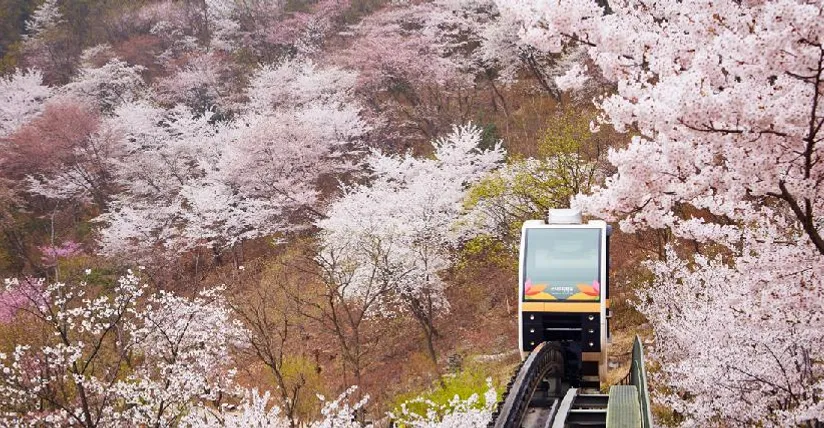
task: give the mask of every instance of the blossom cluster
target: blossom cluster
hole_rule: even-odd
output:
[[[344,188],[344,195],[329,207],[326,218],[316,222],[322,230],[323,249],[318,257],[325,258],[339,257],[344,265],[354,267],[352,286],[346,290],[351,297],[362,298],[371,290],[377,272],[391,290],[387,303],[398,297],[416,299],[425,297],[435,307],[445,310],[449,307],[443,295],[444,283],[438,274],[450,264],[449,250],[461,239],[454,226],[463,212],[462,203],[471,184],[478,181],[484,174],[497,167],[505,152],[498,145],[488,150],[480,149],[481,129],[471,124],[455,128],[452,134],[433,143],[435,151],[433,159],[419,159],[408,154],[401,157],[374,152],[366,160],[373,173],[373,181],[368,185],[355,185]],[[386,304],[387,309],[396,305]]]

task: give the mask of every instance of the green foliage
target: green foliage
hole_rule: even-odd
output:
[[[577,154],[590,159],[593,149],[597,149],[597,143],[590,129],[590,122],[596,118],[584,111],[563,110],[549,119],[548,124],[538,144],[538,157],[550,157],[565,154]]]
[[[555,208],[566,207],[571,197],[580,193],[588,193],[595,181],[598,170],[597,163],[600,153],[600,146],[595,134],[590,129],[590,122],[594,120],[594,116],[584,111],[579,112],[568,110],[564,110],[550,120],[542,138],[538,144],[538,152],[539,158],[543,158],[542,172],[551,180],[544,185],[552,187],[553,191],[549,201],[553,203]]]
[[[443,386],[436,382],[430,390],[423,392],[412,392],[400,395],[395,398],[392,413],[401,414],[401,405],[405,404],[408,411],[421,415],[425,415],[429,409],[439,409],[443,412],[450,410],[449,403],[457,395],[462,401],[474,394],[482,397],[488,388],[485,380],[492,374],[480,367],[471,367],[455,374],[445,376],[443,380]],[[485,400],[481,399],[477,404],[477,408],[482,408]],[[497,388],[498,394],[502,392],[502,388]]]
[[[466,242],[460,252],[456,266],[458,270],[473,269],[476,265],[479,259],[488,264],[493,265],[503,270],[509,270],[517,272],[518,260],[516,252],[513,252],[511,248],[507,247],[503,241],[491,235],[484,234],[476,236]]]
[[[501,239],[511,252],[516,251],[521,224],[528,219],[543,218],[549,208],[568,208],[571,198],[576,194],[589,192],[598,175],[597,157],[599,152],[598,144],[588,126],[592,116],[584,112],[563,111],[551,119],[537,144],[538,158],[510,157],[508,165],[490,174],[471,189],[465,202],[465,207],[472,212],[473,227],[484,228],[486,233]]]
[[[513,159],[507,167],[483,180],[470,190],[467,203],[470,207],[482,200],[496,198],[509,194],[518,197],[520,204],[515,209],[523,216],[527,216],[545,212],[547,208],[562,206],[568,203],[570,192],[566,186],[564,178],[556,169],[555,165],[547,161],[539,161],[531,162],[527,160]]]
[[[19,58],[20,42],[23,33],[25,29],[25,22],[31,13],[37,6],[35,2],[20,0],[0,0],[0,75],[10,72],[18,65]]]
[[[22,41],[16,41],[11,43],[2,50],[2,55],[0,55],[0,75],[4,75],[9,73],[13,73],[18,66],[20,61],[22,45]]]
[[[316,399],[316,394],[324,394],[325,390],[324,380],[318,367],[313,360],[302,355],[285,355],[281,369],[284,383],[292,396],[294,390],[298,392],[295,398],[296,407],[295,411],[298,419],[305,420],[315,416],[320,411],[320,401]],[[277,385],[273,381],[272,385]]]
[[[543,218],[548,209],[568,206],[570,198],[574,193],[566,184],[565,177],[557,172],[555,161],[549,160],[525,159],[527,160],[511,160],[511,163],[489,175],[471,189],[465,202],[465,207],[472,212],[469,218],[479,217],[478,227],[486,229],[484,233],[500,238],[511,252],[517,251],[517,244],[521,225],[526,219]]]
[[[482,132],[481,141],[478,147],[483,150],[490,150],[497,144],[501,141],[501,139],[496,125],[490,122],[486,123],[480,121]]]
[[[89,284],[93,284],[107,290],[112,290],[117,283],[118,279],[123,273],[122,271],[106,264],[104,260],[87,255],[81,255],[77,256],[58,260],[61,282],[79,283],[84,282]]]

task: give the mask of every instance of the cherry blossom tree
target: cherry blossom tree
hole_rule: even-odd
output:
[[[7,139],[8,143],[7,150],[3,157],[9,161],[4,175],[18,180],[28,174],[40,174],[58,171],[74,154],[74,149],[84,144],[97,130],[98,120],[94,111],[85,107],[79,102],[72,100],[49,103],[40,116],[30,121]]]
[[[474,88],[474,74],[466,71],[461,55],[451,55],[439,44],[438,33],[428,24],[432,18],[432,5],[425,3],[410,5],[392,5],[367,17],[351,29],[352,42],[350,48],[337,52],[333,57],[334,62],[359,71],[358,91],[365,98],[374,115],[384,120],[388,126],[381,130],[380,141],[385,144],[411,139],[430,140],[441,132],[447,132],[452,123],[470,120],[470,108],[476,94]]]
[[[221,166],[227,181],[237,188],[246,198],[269,201],[274,205],[290,209],[310,207],[317,201],[316,183],[322,176],[354,171],[358,165],[353,161],[358,154],[360,142],[370,128],[360,116],[361,107],[352,93],[355,77],[353,73],[334,68],[323,69],[308,61],[286,61],[276,67],[264,66],[252,80],[249,91],[250,99],[246,114],[237,119],[234,136],[226,149]]]
[[[625,231],[668,228],[674,236],[707,243],[702,249],[719,255],[687,255],[675,247],[663,262],[651,265],[657,276],[640,308],[656,326],[656,354],[662,363],[662,379],[675,389],[665,400],[685,415],[686,425],[705,426],[721,418],[735,425],[820,425],[822,394],[821,297],[824,250],[822,235],[822,168],[820,143],[824,114],[822,103],[824,63],[822,4],[788,0],[769,2],[704,1],[684,2],[615,2],[608,14],[594,1],[551,4],[525,0],[498,3],[500,10],[526,23],[520,37],[538,50],[557,52],[572,44],[585,47],[596,69],[574,69],[561,80],[567,88],[580,84],[593,72],[616,84],[616,92],[598,99],[603,123],[635,135],[627,148],[610,152],[609,158],[618,170],[593,196],[578,198],[578,204],[592,214],[620,221]],[[706,382],[723,386],[709,390]]]
[[[128,357],[127,350],[117,336],[124,319],[134,307],[143,289],[136,277],[123,277],[115,287],[115,295],[94,294],[84,286],[72,287],[64,283],[47,284],[41,280],[5,280],[4,293],[25,294],[25,298],[2,304],[11,304],[19,317],[22,313],[39,323],[49,332],[47,342],[41,345],[18,344],[11,355],[0,353],[0,362],[4,375],[0,381],[3,423],[11,423],[16,420],[30,424],[97,426],[101,422],[112,417],[112,407],[115,403],[111,398],[113,387]]]
[[[65,83],[74,70],[74,61],[78,52],[77,46],[72,46],[63,27],[66,22],[63,17],[57,0],[46,0],[37,7],[25,24],[26,32],[23,36],[23,44],[24,62],[26,66],[42,70],[48,82],[53,83]]]
[[[347,51],[341,54],[341,60],[359,70],[360,85],[377,90],[389,90],[394,86],[409,82],[429,81],[442,84],[457,83],[467,86],[471,84],[471,79],[457,74],[455,63],[440,50],[436,34],[426,24],[432,12],[427,5],[406,5],[389,7],[367,17],[352,29],[354,37],[353,46]]]
[[[498,145],[489,150],[480,150],[481,129],[471,124],[456,128],[449,136],[434,141],[434,159],[417,159],[408,154],[400,157],[374,153],[366,160],[374,174],[372,184],[347,186],[344,195],[329,208],[326,218],[316,223],[322,230],[321,239],[325,244],[319,258],[331,257],[330,249],[336,249],[341,266],[350,266],[351,283],[347,290],[351,297],[364,297],[364,293],[379,299],[377,308],[392,313],[398,305],[413,316],[424,332],[430,357],[437,362],[433,340],[438,336],[434,319],[449,307],[443,292],[445,284],[438,274],[449,267],[449,249],[454,247],[458,239],[453,227],[462,211],[462,203],[469,185],[497,166],[504,156]],[[373,295],[375,277],[386,287],[387,294]]]
[[[166,0],[146,3],[130,10],[121,10],[115,25],[126,34],[132,35],[132,42],[139,45],[135,47],[131,43],[119,44],[118,49],[124,58],[134,58],[142,65],[152,69],[158,66],[168,72],[174,73],[187,68],[186,64],[191,56],[195,58],[234,52],[238,47],[242,47],[246,41],[242,39],[236,16],[245,3],[233,0],[212,0],[177,2]],[[141,43],[147,43],[151,50],[159,49],[161,53],[153,55],[134,51],[139,50]],[[247,2],[256,5],[274,5],[280,3],[275,1]]]
[[[171,106],[182,104],[197,112],[204,112],[208,110],[213,110],[220,114],[232,111],[236,106],[234,81],[231,66],[222,55],[214,53],[195,53],[188,56],[185,63],[177,68],[174,74],[158,80],[154,87],[153,97],[161,104]]]
[[[286,2],[276,2],[280,10],[272,11],[272,5],[261,4],[250,10],[248,6],[242,15],[240,21],[242,26],[246,22],[247,31],[244,35],[244,39],[250,46],[254,46],[257,54],[266,59],[313,57],[319,53],[325,41],[337,26],[341,16],[350,6],[352,0],[320,0],[306,5],[300,10],[286,11]],[[268,6],[269,10],[259,10]]]
[[[239,241],[262,234],[270,219],[273,225],[281,224],[271,217],[278,212],[279,207],[265,200],[245,199],[224,181],[216,166],[224,154],[226,141],[233,132],[231,125],[210,124],[211,114],[197,116],[182,106],[167,110],[140,101],[122,105],[105,124],[121,136],[117,142],[118,152],[111,161],[115,167],[114,181],[119,191],[112,196],[105,213],[97,219],[104,224],[100,241],[103,253],[112,255],[132,253],[132,257],[148,257],[155,253],[172,254],[205,245],[218,251]]]
[[[525,24],[516,14],[502,14],[494,0],[438,0],[429,2],[415,3],[389,8],[365,19],[355,30],[362,36],[355,41],[356,58],[366,58],[359,64],[355,59],[352,66],[365,69],[362,75],[376,77],[387,74],[391,78],[408,77],[407,81],[417,85],[434,81],[452,88],[472,88],[476,90],[483,85],[489,85],[492,105],[497,110],[500,106],[507,116],[510,112],[501,85],[507,86],[517,81],[535,82],[541,91],[561,102],[561,92],[554,79],[587,59],[583,49],[572,47],[559,52],[539,50],[518,36]],[[420,90],[419,99],[429,95],[424,90]],[[381,51],[382,46],[392,46],[385,52]],[[418,73],[416,67],[423,67],[422,73]]]
[[[16,322],[35,323],[49,334],[36,336],[16,345],[11,353],[0,353],[0,423],[12,426],[72,426],[95,427],[123,426],[238,427],[252,426],[285,427],[293,426],[278,407],[270,404],[271,393],[248,389],[235,382],[234,354],[247,333],[241,323],[233,318],[222,287],[205,289],[189,299],[163,290],[147,296],[140,278],[130,271],[111,286],[101,287],[86,283],[54,282],[32,279],[8,279],[0,289],[0,323]],[[320,418],[306,425],[313,427],[362,427],[354,418],[368,400],[368,395],[353,401],[355,387],[350,387],[331,402],[319,397],[322,403]]]
[[[44,56],[48,54],[48,49],[47,42],[51,35],[50,33],[54,33],[63,20],[63,14],[62,14],[56,0],[46,0],[35,9],[30,18],[26,22],[26,33],[23,38],[27,50],[30,56]],[[37,59],[46,60],[46,58],[33,58],[29,60],[37,61]]]
[[[238,7],[238,3],[234,0],[206,0],[202,2],[203,7],[202,12],[202,33],[208,38],[209,46],[221,50],[229,51],[236,47],[235,40],[235,36],[239,28],[237,21],[233,19],[235,12]]]
[[[67,259],[79,255],[83,253],[82,245],[74,241],[68,240],[59,245],[52,244],[50,245],[45,245],[38,248],[42,254],[41,260],[44,266],[54,270],[54,277],[55,281],[59,281],[60,275],[60,263],[61,259]]]
[[[45,102],[52,94],[52,89],[47,86],[43,85],[42,73],[38,71],[27,71],[16,70],[11,75],[0,77],[0,115],[0,138],[10,135],[21,126],[42,112]]]
[[[93,119],[91,132],[60,159],[55,168],[44,171],[32,170],[26,178],[26,191],[32,194],[44,196],[48,199],[87,202],[91,201],[99,207],[106,207],[110,197],[115,190],[114,170],[117,166],[114,160],[119,148],[118,141],[120,135],[117,131],[106,126],[98,127],[97,116],[88,116]],[[64,127],[83,127],[83,122],[61,122]],[[60,116],[66,119],[66,114]]]
[[[281,417],[280,410],[277,406],[269,406],[271,394],[268,390],[262,394],[256,389],[246,392],[244,400],[237,409],[223,409],[216,411],[209,409],[199,409],[185,416],[180,425],[185,426],[211,428],[240,428],[254,426],[269,428],[287,428],[291,427],[288,420]]]
[[[17,181],[18,189],[53,199],[91,200],[100,206],[105,206],[113,185],[111,160],[116,148],[114,144],[115,136],[110,129],[100,124],[100,119],[95,109],[84,106],[82,100],[62,97],[47,104],[42,114],[32,120],[8,137],[8,150],[2,157],[7,165],[4,169],[4,175]]]
[[[172,251],[184,250],[199,244],[195,236],[192,241],[187,240],[186,220],[198,215],[186,208],[185,191],[197,189],[208,194],[210,187],[200,186],[199,180],[205,177],[208,157],[214,154],[213,146],[217,127],[209,123],[210,115],[197,117],[182,106],[168,111],[144,102],[132,102],[119,107],[107,125],[119,130],[123,136],[120,140],[120,151],[124,156],[115,157],[117,168],[116,183],[122,190],[112,197],[108,210],[98,219],[106,224],[100,234],[103,253],[117,254],[164,245]]]
[[[112,197],[109,210],[98,219],[105,223],[101,239],[104,254],[123,254],[137,250],[144,255],[159,250],[175,253],[202,247],[212,248],[216,254],[243,241],[303,226],[318,199],[317,187],[320,178],[355,171],[359,141],[369,129],[360,116],[360,108],[352,93],[354,74],[334,68],[324,70],[310,62],[287,61],[277,66],[263,66],[253,78],[249,90],[249,101],[233,121],[216,122],[211,111],[198,115],[181,106],[167,110],[142,101],[134,102],[119,107],[106,126],[123,134],[115,161],[118,186],[123,190]]]
[[[138,277],[130,273],[120,278],[111,290],[82,283],[46,283],[41,280],[6,280],[2,296],[16,296],[0,300],[4,312],[13,308],[15,316],[40,324],[50,334],[45,336],[45,343],[18,344],[10,355],[0,353],[0,365],[4,375],[0,383],[0,418],[4,423],[47,424],[54,426],[112,426],[124,424],[172,426],[198,406],[218,406],[223,396],[235,393],[230,349],[238,344],[244,329],[233,321],[220,289],[206,289],[190,300],[164,291],[143,299],[146,286],[141,284]]]
[[[205,410],[199,413],[193,413],[184,418],[181,425],[189,427],[220,428],[241,428],[253,426],[271,428],[286,428],[292,426],[287,419],[280,417],[280,410],[277,406],[267,407],[271,394],[267,391],[261,395],[257,390],[246,390],[244,398],[238,409],[229,409],[225,407],[219,412]],[[323,404],[320,419],[304,425],[310,428],[360,428],[365,426],[356,421],[356,415],[363,407],[368,400],[368,396],[356,401],[351,399],[356,387],[352,387],[340,394],[335,400],[327,401],[321,396],[317,397]]]
[[[230,350],[241,345],[245,330],[240,323],[232,319],[231,310],[226,302],[221,288],[205,289],[191,300],[163,291],[149,297],[144,308],[133,325],[129,325],[133,349],[144,356],[143,364],[118,385],[118,392],[126,402],[125,417],[133,423],[160,426],[168,426],[188,414],[195,403],[218,403],[234,391],[233,377],[236,371]]]
[[[233,0],[204,0],[187,2],[177,5],[169,1],[163,2],[159,5],[150,5],[145,8],[144,15],[160,24],[154,29],[155,33],[171,29],[174,34],[167,34],[166,37],[171,36],[184,35],[191,47],[213,48],[219,50],[232,50],[235,46],[238,24],[233,18],[240,2]],[[169,10],[173,14],[163,14]]]
[[[197,36],[197,30],[187,23],[189,15],[186,9],[177,3],[167,1],[158,3],[150,3],[139,10],[135,19],[140,25],[149,26],[149,35],[159,40],[163,52],[153,58],[153,61],[168,69],[173,69],[178,59],[193,52],[202,52],[202,47]]]
[[[93,56],[100,53],[98,51],[110,48],[103,46],[87,50],[81,60],[81,67],[71,82],[61,88],[66,93],[73,97],[93,100],[103,112],[112,111],[117,105],[135,100],[144,83],[140,73],[145,69],[141,66],[131,66],[124,61],[114,57],[98,67],[93,61]]]
[[[163,59],[171,59],[181,52],[208,51],[241,52],[245,55],[251,54],[262,62],[272,62],[283,58],[308,57],[317,53],[350,4],[350,0],[324,0],[294,4],[282,0],[268,1],[207,0],[176,5],[170,1],[144,6],[142,16],[157,24],[152,31],[172,44]],[[185,43],[178,43],[173,39],[178,39]]]
[[[239,241],[263,233],[268,221],[274,226],[280,223],[271,215],[279,213],[279,207],[265,200],[245,199],[224,181],[217,168],[218,163],[224,154],[226,141],[233,131],[230,125],[217,125],[210,123],[211,114],[197,116],[183,107],[177,107],[168,111],[142,102],[124,106],[113,119],[125,134],[123,151],[128,155],[120,159],[117,180],[123,191],[114,196],[109,211],[99,218],[108,225],[103,229],[101,244],[105,253],[120,254],[137,250],[144,254],[154,249],[174,253],[206,245],[218,251]]]
[[[30,18],[26,23],[26,29],[28,33],[28,39],[35,38],[59,24],[62,19],[62,15],[56,0],[45,0],[34,12]]]
[[[21,284],[18,281],[11,286],[9,282],[0,293],[0,323],[5,324],[11,323],[19,310],[26,307],[31,303],[30,296],[39,296],[42,292],[42,287],[40,282],[28,281]]]
[[[802,240],[798,234],[785,235],[786,227],[793,227],[782,219],[744,234],[741,253],[732,258],[697,254],[691,258],[680,256],[670,247],[666,259],[649,264],[655,278],[648,290],[641,293],[639,308],[655,326],[655,356],[662,362],[663,374],[659,377],[674,391],[658,398],[683,417],[685,426],[707,426],[720,419],[733,426],[819,426],[823,408],[824,372],[818,359],[824,340],[820,323],[824,308],[820,283],[822,277],[821,258],[809,245],[788,245],[785,239]],[[689,398],[680,395],[688,391]]]
[[[497,81],[507,85],[519,80],[519,74],[526,72],[537,82],[542,90],[560,100],[560,91],[555,82],[554,78],[582,59],[580,49],[570,49],[559,52],[548,52],[536,48],[519,37],[519,32],[523,27],[523,23],[516,14],[502,14],[494,0],[438,0],[433,4],[429,26],[437,36],[438,43],[452,56],[463,57],[463,68],[486,77],[495,93],[503,104],[507,105],[495,83]]]
[[[313,102],[330,102],[344,104],[354,101],[351,97],[358,77],[356,73],[335,67],[322,67],[310,60],[285,60],[275,65],[265,65],[257,71],[250,84],[248,91],[250,102],[247,109],[252,113],[265,114],[279,107],[296,108],[307,105]]]
[[[338,398],[325,404],[321,411],[322,419],[311,424],[310,428],[358,428],[365,425],[357,420],[356,416],[360,411],[369,399],[368,395],[363,396],[361,399],[352,403],[349,398],[358,387],[355,386],[348,389],[338,396]],[[325,401],[325,397],[319,396],[320,401]]]

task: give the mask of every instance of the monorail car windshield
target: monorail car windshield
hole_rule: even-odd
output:
[[[600,261],[601,237],[602,229],[595,228],[557,229],[525,229],[524,260],[522,277],[524,281],[522,287],[524,301],[600,301],[601,272]]]

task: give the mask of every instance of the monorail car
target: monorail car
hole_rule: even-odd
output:
[[[599,388],[606,375],[609,305],[608,276],[609,266],[609,236],[612,229],[602,219],[582,223],[580,211],[569,209],[550,210],[546,220],[528,220],[522,226],[519,269],[519,348],[524,358],[541,342],[558,342],[564,346],[566,379],[572,387]]]

